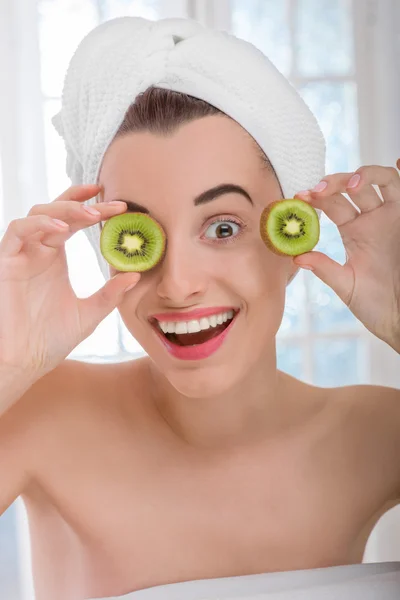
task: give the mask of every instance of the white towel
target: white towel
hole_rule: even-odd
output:
[[[292,197],[296,192],[313,187],[325,175],[325,140],[316,119],[297,91],[264,54],[253,45],[227,32],[210,29],[191,19],[169,18],[152,21],[137,17],[122,17],[103,22],[83,38],[72,57],[64,80],[61,111],[52,118],[52,123],[64,140],[67,153],[66,170],[72,184],[97,183],[102,159],[121,123],[127,110],[138,94],[153,86],[186,93],[211,103],[239,123],[256,141],[272,163],[286,198]],[[101,229],[99,224],[83,229],[94,249],[101,270],[106,280],[110,278],[109,266],[101,254],[99,244]],[[99,200],[96,196],[85,203],[93,204]]]
[[[249,575],[187,581],[144,588],[126,595],[98,598],[92,600],[398,600],[400,596],[400,561],[391,562],[351,564],[289,571],[271,572]]]

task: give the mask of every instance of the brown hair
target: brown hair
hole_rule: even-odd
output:
[[[181,125],[205,117],[213,115],[219,115],[226,118],[231,118],[216,107],[207,102],[190,95],[162,88],[151,86],[142,93],[138,95],[127,111],[123,121],[113,139],[115,139],[129,133],[147,131],[160,135],[170,135]],[[274,169],[268,158],[254,139],[250,136],[261,163],[261,168],[273,173],[277,180],[281,190],[282,198],[284,197],[281,186]],[[295,273],[288,279],[287,286],[292,280]]]
[[[113,139],[115,139],[131,132],[147,131],[161,135],[170,135],[181,125],[205,117],[213,115],[219,115],[226,118],[230,118],[226,113],[205,101],[186,94],[167,89],[151,86],[142,93],[138,95],[127,111],[123,121]],[[276,174],[268,158],[254,139],[250,136],[254,146],[261,160],[262,167]]]

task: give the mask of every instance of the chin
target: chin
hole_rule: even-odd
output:
[[[239,310],[234,310],[230,319],[218,326],[217,336],[192,346],[179,347],[170,336],[166,335],[154,324],[138,328],[134,331],[125,323],[132,334],[147,354],[156,369],[178,393],[189,398],[209,398],[221,396],[228,393],[253,374],[256,364],[265,364],[265,354],[269,356],[274,346],[274,336],[275,328],[271,331],[272,322],[264,321],[264,330],[260,329],[259,320],[252,328],[241,316]]]
[[[234,388],[237,384],[241,374],[229,364],[229,365],[204,366],[193,369],[168,368],[162,372],[173,388],[185,397],[192,398],[203,399],[217,397],[227,393]]]

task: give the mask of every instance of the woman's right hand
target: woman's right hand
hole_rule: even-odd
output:
[[[119,206],[103,202],[95,205],[100,214],[96,216],[88,213],[82,203],[100,192],[101,187],[97,185],[77,185],[69,188],[52,202],[33,206],[26,217],[11,221],[0,243],[0,366],[37,379],[53,369],[65,359],[71,351],[93,332],[97,326],[122,300],[127,287],[138,282],[141,275],[131,272],[117,275],[89,298],[78,299],[70,284],[65,248],[65,242],[77,231],[124,212],[126,208],[125,202],[119,202]],[[68,226],[61,228],[52,219],[62,220]]]

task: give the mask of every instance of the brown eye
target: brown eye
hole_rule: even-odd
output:
[[[240,226],[235,222],[228,221],[217,221],[213,223],[208,227],[207,232],[211,231],[213,235],[209,235],[208,236],[206,232],[206,237],[217,239],[221,239],[225,238],[234,237],[240,231]]]
[[[218,226],[216,230],[216,234],[218,238],[222,238],[231,236],[232,234],[232,228],[230,224],[225,223]]]

